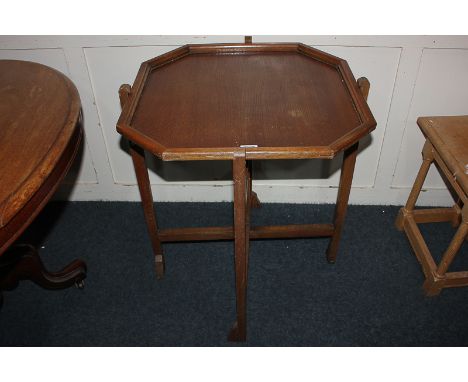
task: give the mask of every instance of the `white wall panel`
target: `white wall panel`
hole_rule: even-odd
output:
[[[84,49],[90,77],[92,84],[101,125],[105,139],[107,151],[115,183],[126,184],[137,184],[130,157],[123,148],[125,144],[116,130],[116,123],[121,111],[118,94],[119,87],[125,83],[132,85],[141,63],[151,58],[173,50],[178,46],[146,46],[142,47],[120,47],[88,48]],[[159,180],[151,173],[152,184]]]
[[[97,106],[105,139],[110,162],[115,183],[126,185],[136,185],[136,180],[131,159],[127,151],[127,144],[116,131],[116,124],[121,111],[118,94],[119,87],[124,83],[132,85],[141,63],[147,60],[177,48],[177,46],[145,46],[143,47],[121,47],[89,48],[85,49],[86,58],[93,87]],[[221,182],[209,181],[211,179],[227,179],[220,184],[227,184],[231,175],[230,164],[226,162],[211,161],[193,162],[162,162],[148,155],[147,159],[150,169],[150,180],[152,184],[161,184],[169,180],[172,184],[190,184],[197,183],[216,184]]]
[[[10,59],[31,61],[46,65],[60,71],[68,77],[70,77],[66,59],[62,49],[25,49],[21,50],[5,49],[0,49],[0,59]],[[86,138],[81,151],[64,181],[66,183],[80,183],[84,184],[89,183],[97,183],[96,175],[89,150]]]
[[[424,138],[416,122],[419,116],[468,114],[468,50],[462,49],[424,49],[414,92],[411,106],[402,140],[398,161],[392,185],[396,187],[405,188],[411,187],[421,162],[421,152],[424,142]],[[433,165],[425,182],[424,189],[446,189],[445,185],[438,172]],[[447,203],[452,200],[447,192]]]

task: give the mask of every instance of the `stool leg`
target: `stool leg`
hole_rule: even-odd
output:
[[[464,205],[462,211],[462,217],[463,221],[458,228],[456,233],[451,242],[449,246],[444,254],[442,259],[438,267],[436,272],[439,277],[444,275],[448,269],[454,258],[464,241],[467,236],[468,230],[468,205]]]
[[[442,259],[437,269],[438,276],[442,276],[446,273],[456,254],[460,248],[464,241],[468,231],[468,223],[463,223],[458,227],[457,231],[445,253],[444,254]]]
[[[460,197],[458,197],[456,202],[453,207],[452,207],[455,213],[455,215],[451,223],[454,228],[458,227],[461,222],[461,216],[462,212],[461,212],[463,207],[463,203]]]
[[[414,210],[415,205],[421,190],[430,167],[433,161],[433,157],[432,146],[427,140],[422,151],[423,161],[419,170],[405,206],[406,207],[401,208],[399,212],[396,220],[395,225],[398,230],[402,231],[403,229],[404,215]]]
[[[423,285],[424,290],[428,296],[433,296],[438,295],[443,287],[443,283],[436,281],[444,277],[447,271],[455,256],[458,252],[466,237],[468,232],[468,222],[463,222],[458,228],[456,233],[451,242],[449,246],[445,252],[441,261],[439,265],[436,270],[435,279],[431,279],[427,278]]]
[[[147,167],[146,167],[144,150],[140,147],[130,142],[130,151],[134,166],[143,207],[147,228],[150,236],[153,252],[155,259],[155,265],[156,275],[159,280],[164,276],[164,258],[161,243],[159,239],[158,232],[157,222],[153,204],[153,200],[148,173]]]
[[[249,240],[247,228],[247,201],[248,199],[247,194],[249,190],[248,181],[248,172],[245,157],[245,152],[240,152],[235,154],[233,162],[234,198],[234,227],[235,267],[236,289],[236,310],[237,319],[228,336],[229,341],[246,341],[246,302],[247,280],[247,260],[248,240]]]
[[[337,201],[334,216],[334,232],[330,240],[326,253],[328,262],[331,263],[335,263],[339,243],[346,214],[351,187],[358,147],[358,142],[344,152],[343,162],[341,170]]]

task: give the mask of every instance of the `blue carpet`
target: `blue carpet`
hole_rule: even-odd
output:
[[[42,260],[50,270],[56,270],[78,256],[87,262],[88,272],[84,290],[73,288],[60,291],[46,291],[26,280],[13,292],[4,292],[4,304],[0,314],[0,346],[61,346],[468,346],[468,329],[465,320],[468,315],[468,288],[444,289],[439,297],[425,297],[422,291],[423,274],[404,234],[393,228],[398,207],[378,206],[350,206],[336,264],[330,266],[325,259],[326,239],[263,240],[251,242],[248,293],[248,341],[244,344],[232,344],[225,340],[235,317],[233,242],[216,242],[165,244],[166,274],[163,280],[156,281],[149,242],[140,203],[94,202],[54,203],[49,204],[22,239],[40,243]],[[161,203],[156,206],[161,227],[218,225],[231,225],[233,207],[227,203]],[[329,205],[264,204],[261,209],[253,211],[253,224],[273,224],[331,222],[334,207]],[[422,225],[422,230],[435,257],[441,256],[455,230],[447,223]],[[466,242],[453,265],[454,270],[468,269]]]

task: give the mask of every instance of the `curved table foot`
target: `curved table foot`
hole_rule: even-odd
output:
[[[230,331],[228,337],[228,341],[237,342],[242,342],[246,341],[246,331],[244,327],[241,331],[238,325],[237,321],[236,321]]]
[[[86,276],[86,265],[83,261],[79,260],[74,261],[58,272],[48,272],[45,268],[36,249],[30,245],[15,245],[8,250],[2,257],[0,263],[0,294],[2,290],[14,290],[18,285],[20,280],[29,280],[46,289],[64,289],[76,284],[78,286],[83,285],[83,281]]]

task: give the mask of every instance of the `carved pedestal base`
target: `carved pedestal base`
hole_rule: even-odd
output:
[[[46,289],[62,289],[67,288],[75,284],[81,288],[84,286],[83,281],[86,276],[86,264],[80,260],[75,260],[59,272],[48,272],[45,268],[36,249],[30,245],[14,245],[2,255],[0,259],[0,307],[3,301],[2,291],[15,289],[18,285],[20,280],[29,280]]]

